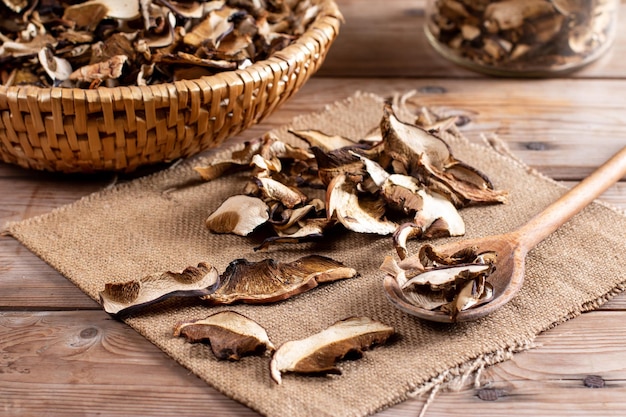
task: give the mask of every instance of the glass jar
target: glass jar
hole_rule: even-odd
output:
[[[473,70],[499,76],[548,76],[573,71],[595,60],[608,50],[615,36],[617,16],[620,0],[427,0],[425,32],[432,46],[445,57],[454,62]]]

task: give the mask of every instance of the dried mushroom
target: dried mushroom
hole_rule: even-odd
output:
[[[329,258],[317,255],[310,255],[288,263],[282,263],[269,259],[257,262],[250,262],[244,259],[232,261],[220,277],[220,283],[216,291],[201,297],[210,304],[219,305],[241,302],[253,304],[268,303],[279,301],[307,291],[323,283],[352,278],[358,276],[357,271]]]
[[[279,385],[282,381],[282,373],[288,372],[306,374],[341,374],[341,370],[336,367],[336,362],[348,356],[360,357],[364,351],[387,342],[394,333],[394,329],[382,323],[366,317],[352,317],[338,322],[318,333],[304,339],[286,342],[275,351],[270,363],[271,378]]]
[[[465,0],[434,0],[427,23],[429,34],[454,55],[473,63],[489,68],[518,72],[549,71],[574,66],[583,63],[607,45],[615,26],[616,0],[581,1],[573,0],[498,0],[477,2]]]
[[[395,279],[405,298],[408,302],[418,307],[429,310],[439,310],[449,315],[454,322],[459,312],[489,302],[493,296],[493,286],[488,282],[489,276],[495,271],[495,259],[498,254],[491,252],[477,253],[476,248],[471,247],[449,256],[438,253],[429,245],[423,245],[417,256],[397,262],[390,257],[386,257],[381,266],[382,270]]]
[[[263,304],[277,302],[312,289],[321,284],[359,276],[356,270],[330,258],[317,255],[309,255],[290,262],[283,263],[270,259],[255,262],[239,259],[232,261],[220,276],[214,267],[202,262],[196,267],[188,267],[181,273],[168,272],[161,274],[148,276],[139,280],[117,283],[107,283],[104,290],[100,294],[101,303],[106,311],[112,314],[123,316],[137,312],[145,307],[173,297],[197,298],[210,305],[223,305],[237,303]]]
[[[258,355],[274,351],[275,347],[270,341],[265,329],[255,321],[239,313],[232,311],[223,311],[198,320],[180,323],[175,326],[174,337],[184,337],[188,342],[195,343],[202,342],[209,343],[214,354],[220,360],[236,361],[247,355]]]
[[[337,135],[330,135],[315,129],[289,130],[292,134],[308,143],[308,148],[291,146],[270,134],[246,143],[244,147],[233,152],[231,156],[214,160],[207,165],[194,167],[202,179],[213,180],[234,171],[248,170],[252,176],[241,192],[261,207],[262,217],[251,212],[247,217],[255,218],[254,227],[245,229],[243,236],[262,224],[269,225],[264,230],[274,231],[256,249],[266,249],[276,244],[305,242],[320,239],[338,224],[353,232],[393,236],[394,245],[401,258],[408,257],[407,240],[413,238],[424,239],[445,236],[458,236],[465,233],[465,224],[458,210],[471,204],[501,203],[506,201],[506,193],[495,189],[485,174],[454,157],[450,147],[438,134],[454,127],[453,119],[432,123],[428,131],[419,125],[403,122],[395,114],[392,104],[385,104],[379,127],[364,139],[354,139]],[[213,219],[223,217],[221,207],[208,218]],[[325,189],[324,203],[320,204],[319,188]],[[235,217],[239,219],[246,217],[243,207]],[[266,204],[269,215],[265,217],[265,207],[260,204]],[[217,228],[206,223],[213,232]]]
[[[205,263],[201,263],[196,267],[189,267],[180,273],[168,271],[162,274],[149,275],[138,280],[116,283],[106,283],[104,290],[100,292],[100,300],[106,312],[113,314],[128,314],[147,306],[172,297],[195,297],[212,292],[219,283],[217,269]]]
[[[337,149],[356,145],[357,143],[351,139],[338,135],[328,135],[318,130],[312,129],[306,130],[290,130],[289,132],[308,143],[310,147],[317,147],[326,152]]]
[[[1,84],[7,86],[29,83],[44,87],[53,86],[87,88],[95,88],[101,85],[107,86],[156,84],[194,78],[244,67],[270,56],[288,45],[304,33],[320,10],[315,0],[271,1],[207,0],[158,1],[154,0],[92,0],[84,1],[54,0],[39,2],[4,0],[3,16],[0,20],[0,40]],[[123,38],[127,47],[124,52],[117,50],[115,44]]]
[[[219,206],[206,220],[206,225],[208,229],[215,233],[231,233],[243,236],[250,234],[259,226],[263,224],[269,219],[268,206],[259,198],[242,195],[231,196]]]
[[[356,185],[347,180],[347,176],[344,174],[335,177],[329,185],[327,195],[327,215],[329,218],[334,215],[343,226],[352,231],[362,233],[370,233],[384,235],[392,234],[397,229],[397,224],[383,218],[385,211],[385,207],[382,199],[359,197]]]

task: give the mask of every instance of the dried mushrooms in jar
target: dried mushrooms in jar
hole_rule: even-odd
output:
[[[426,34],[433,46],[446,57],[471,69],[498,75],[547,76],[551,74],[575,70],[598,58],[610,47],[615,35],[620,0],[493,0],[489,1],[453,0],[428,0]]]

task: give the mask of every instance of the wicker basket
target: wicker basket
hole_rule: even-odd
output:
[[[338,32],[342,18],[336,4],[331,0],[320,0],[320,13],[306,32],[293,43],[266,60],[260,61],[244,69],[226,72],[198,79],[158,85],[105,88],[86,90],[75,88],[0,87],[0,157],[2,161],[32,169],[63,172],[132,171],[143,165],[169,161],[190,156],[221,143],[267,116],[299,89],[320,66]]]

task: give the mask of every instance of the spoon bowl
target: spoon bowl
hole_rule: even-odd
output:
[[[383,281],[383,287],[386,295],[395,306],[406,313],[431,321],[447,323],[470,321],[483,317],[500,308],[514,297],[524,280],[525,262],[525,253],[514,233],[478,239],[466,240],[451,243],[437,248],[437,252],[446,255],[451,255],[466,247],[477,246],[480,252],[493,252],[497,253],[496,267],[493,273],[489,276],[488,280],[493,287],[494,296],[491,300],[481,305],[459,312],[454,320],[446,313],[436,310],[430,310],[418,307],[411,303],[406,297],[394,277],[387,275]]]
[[[626,175],[626,146],[587,178],[568,191],[525,224],[514,231],[504,234],[454,242],[435,248],[436,252],[449,255],[469,247],[477,247],[477,253],[488,252],[496,252],[495,271],[486,278],[493,287],[493,296],[489,301],[459,312],[454,319],[444,312],[422,308],[413,304],[408,300],[394,277],[387,275],[383,281],[383,288],[388,298],[398,309],[425,320],[447,323],[472,321],[486,316],[500,309],[516,295],[523,285],[525,273],[525,261],[527,253],[568,220],[588,205],[609,187]]]

